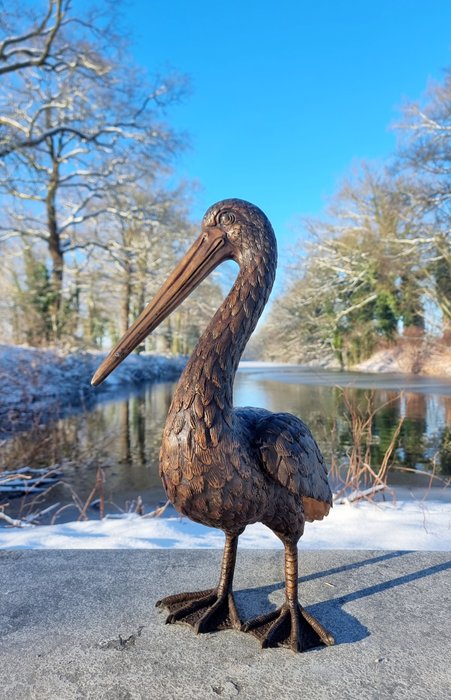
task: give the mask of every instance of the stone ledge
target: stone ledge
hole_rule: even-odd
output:
[[[100,550],[38,551],[0,551],[0,696],[5,698],[65,700],[88,698],[92,700],[204,699],[235,696],[245,700],[357,698],[444,699],[450,697],[451,628],[449,624],[451,556],[444,552],[300,551],[300,600],[336,636],[337,646],[312,650],[298,656],[285,649],[261,650],[255,637],[232,631],[196,636],[189,627],[164,624],[165,613],[153,608],[157,598],[174,592],[209,588],[216,582],[221,552],[208,550]],[[237,605],[244,620],[283,602],[283,554],[279,551],[239,551],[235,583]]]

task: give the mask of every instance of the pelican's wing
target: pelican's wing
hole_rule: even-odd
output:
[[[261,454],[261,460],[263,468],[268,475],[290,491],[301,496],[304,503],[305,516],[307,520],[321,519],[327,514],[332,504],[332,496],[328,480],[327,471],[323,457],[309,429],[299,418],[288,413],[265,413],[255,424],[254,440]]]

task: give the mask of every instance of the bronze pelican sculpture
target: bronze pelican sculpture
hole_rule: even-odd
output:
[[[294,415],[255,408],[233,408],[233,382],[240,358],[268,298],[274,281],[277,256],[276,240],[270,222],[256,206],[238,199],[228,199],[212,205],[203,218],[201,234],[160,290],[110,353],[94,375],[91,383],[96,386],[205,279],[210,272],[225,260],[234,259],[241,268],[233,287],[201,337],[178,383],[165,425],[160,456],[160,474],[168,497],[178,511],[197,522],[224,530],[226,539],[218,587],[210,590],[171,595],[156,603],[170,610],[167,622],[182,622],[192,625],[197,633],[232,627],[251,632],[260,639],[262,646],[288,646],[295,651],[334,642],[332,635],[298,603],[298,559],[297,542],[303,533],[305,520],[321,519],[328,513],[332,500],[323,457],[307,426]],[[233,599],[232,584],[239,536],[249,523],[263,522],[280,538],[285,548],[285,601],[279,609],[263,615],[242,625]]]

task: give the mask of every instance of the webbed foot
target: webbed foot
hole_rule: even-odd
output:
[[[187,624],[193,627],[196,633],[200,633],[228,629],[241,629],[241,622],[238,615],[232,591],[219,593],[219,588],[204,591],[181,593],[163,598],[156,603],[156,607],[166,607],[170,613],[165,622],[171,624],[177,622]]]
[[[335,641],[332,635],[309,613],[297,602],[292,606],[286,601],[279,609],[260,616],[243,624],[241,628],[243,632],[249,632],[259,639],[263,648],[281,646],[290,648],[297,653],[322,645],[333,645]]]

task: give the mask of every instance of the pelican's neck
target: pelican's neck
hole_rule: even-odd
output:
[[[271,255],[262,254],[242,264],[236,280],[229,294],[213,317],[198,343],[182,375],[174,397],[175,404],[189,406],[195,395],[199,395],[205,405],[211,401],[211,397],[217,396],[219,405],[223,404],[223,411],[231,410],[233,405],[233,383],[241,356],[268,299],[275,278],[276,252]]]

